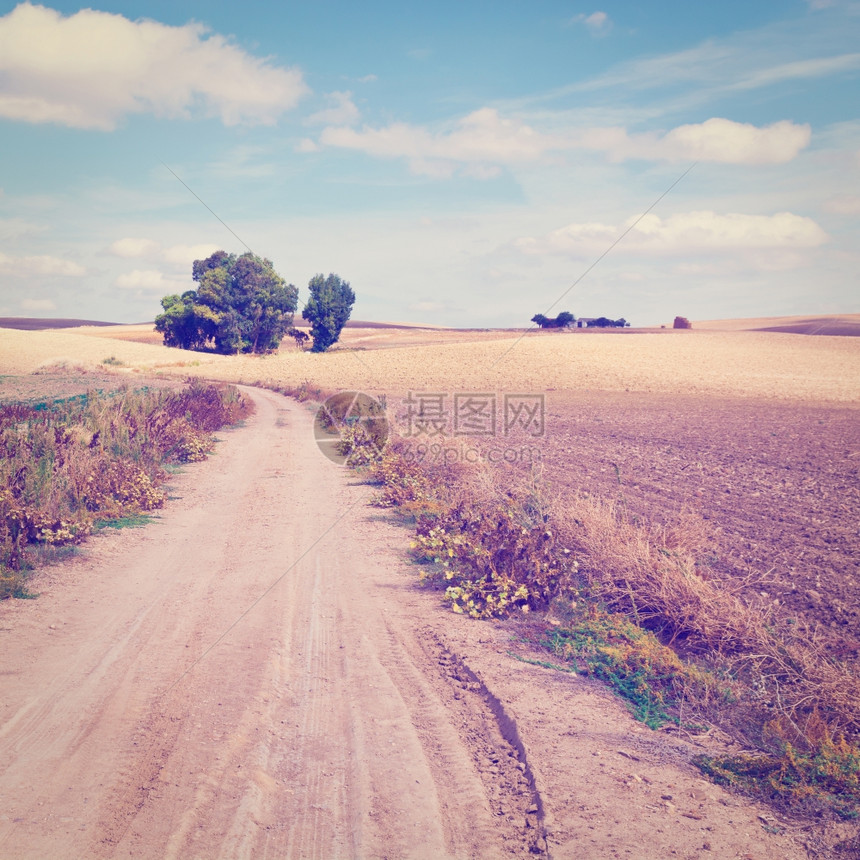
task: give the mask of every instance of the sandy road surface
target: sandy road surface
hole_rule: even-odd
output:
[[[182,506],[135,538],[134,554],[123,550],[106,568],[79,567],[79,585],[49,598],[51,618],[33,617],[32,638],[4,662],[3,726],[0,732],[1,789],[8,818],[1,824],[0,857],[56,857],[61,856],[242,857],[464,856],[499,840],[473,768],[408,653],[375,604],[359,527],[366,512],[346,496],[344,474],[316,451],[301,410],[272,395],[256,395],[259,415],[206,465],[206,481],[181,482]],[[451,807],[475,809],[467,826]],[[254,600],[286,572],[261,600]]]
[[[703,781],[686,762],[695,745],[655,734],[631,721],[618,701],[587,681],[511,660],[511,628],[471,623],[442,611],[433,595],[417,591],[401,557],[406,534],[365,506],[369,490],[319,454],[310,435],[310,417],[302,408],[269,392],[254,392],[258,412],[245,428],[228,432],[214,457],[176,479],[176,499],[150,527],[92,540],[83,559],[47,574],[41,599],[4,604],[0,620],[0,858],[524,857],[536,853],[559,857],[802,857],[799,831],[776,825],[772,816]]]

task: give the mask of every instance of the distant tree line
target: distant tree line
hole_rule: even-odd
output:
[[[571,313],[566,311],[561,313],[556,318],[550,318],[542,314],[537,314],[530,320],[541,328],[568,328],[572,326],[576,323],[576,317]],[[586,324],[582,327],[629,327],[630,324],[623,318],[613,320],[606,317],[601,317],[594,319],[580,320],[580,323]]]
[[[271,352],[277,349],[285,335],[293,336],[299,346],[309,337],[292,326],[298,300],[298,289],[275,272],[271,261],[249,252],[239,256],[219,250],[204,260],[195,260],[192,266],[192,279],[198,286],[181,294],[167,295],[160,301],[163,311],[155,320],[156,329],[163,334],[165,346],[194,350],[206,350],[226,354]],[[332,273],[326,278],[320,274],[309,281],[310,298],[302,313],[303,318],[311,322],[312,351],[323,352],[336,342],[351,313],[356,296],[348,283]]]
[[[542,314],[537,314],[530,320],[541,328],[566,328],[571,326],[576,320],[575,316],[571,313],[566,311],[561,313],[556,318],[549,318]]]
[[[623,317],[616,320],[612,320],[606,317],[601,317],[588,321],[588,327],[617,327],[622,328],[630,325]]]

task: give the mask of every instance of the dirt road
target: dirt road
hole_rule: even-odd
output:
[[[41,575],[39,600],[7,602],[0,609],[0,858],[298,858],[669,857],[805,858],[800,831],[707,783],[686,762],[699,741],[658,735],[633,722],[618,701],[590,682],[511,660],[511,627],[468,622],[443,611],[436,596],[419,590],[402,554],[408,535],[366,505],[369,489],[318,453],[307,410],[273,393],[254,391],[257,413],[244,428],[227,432],[214,457],[176,477],[173,500],[153,525],[91,540],[82,558]]]

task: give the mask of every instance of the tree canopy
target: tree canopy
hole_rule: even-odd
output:
[[[311,322],[311,336],[313,340],[312,352],[322,352],[338,341],[343,328],[350,316],[356,297],[348,282],[342,280],[338,275],[330,274],[326,277],[318,273],[309,282],[310,297],[302,313],[303,318]]]
[[[613,320],[603,316],[588,322],[588,327],[629,327],[629,323],[623,318],[617,320]]]
[[[554,318],[549,318],[542,314],[537,314],[530,320],[541,328],[567,328],[575,322],[576,318],[571,312],[564,311]]]
[[[206,259],[193,261],[192,278],[199,286],[182,294],[167,295],[160,301],[164,312],[155,318],[156,329],[164,335],[164,345],[195,350],[211,349],[222,354],[271,352],[276,349],[292,322],[298,299],[298,290],[275,272],[272,262],[249,252],[238,256],[219,250]]]

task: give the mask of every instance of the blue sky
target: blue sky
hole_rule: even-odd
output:
[[[262,254],[304,295],[314,273],[337,272],[357,293],[356,318],[486,327],[526,325],[537,312],[626,318],[639,326],[667,323],[678,313],[693,319],[860,311],[860,0],[762,0],[716,4],[600,2],[315,3],[106,2],[93,7],[0,3],[0,316],[58,316],[133,322],[154,319],[162,295],[191,288],[191,261],[218,248]],[[229,231],[178,181],[172,170],[230,227]],[[611,246],[611,251],[572,288],[583,272]]]

